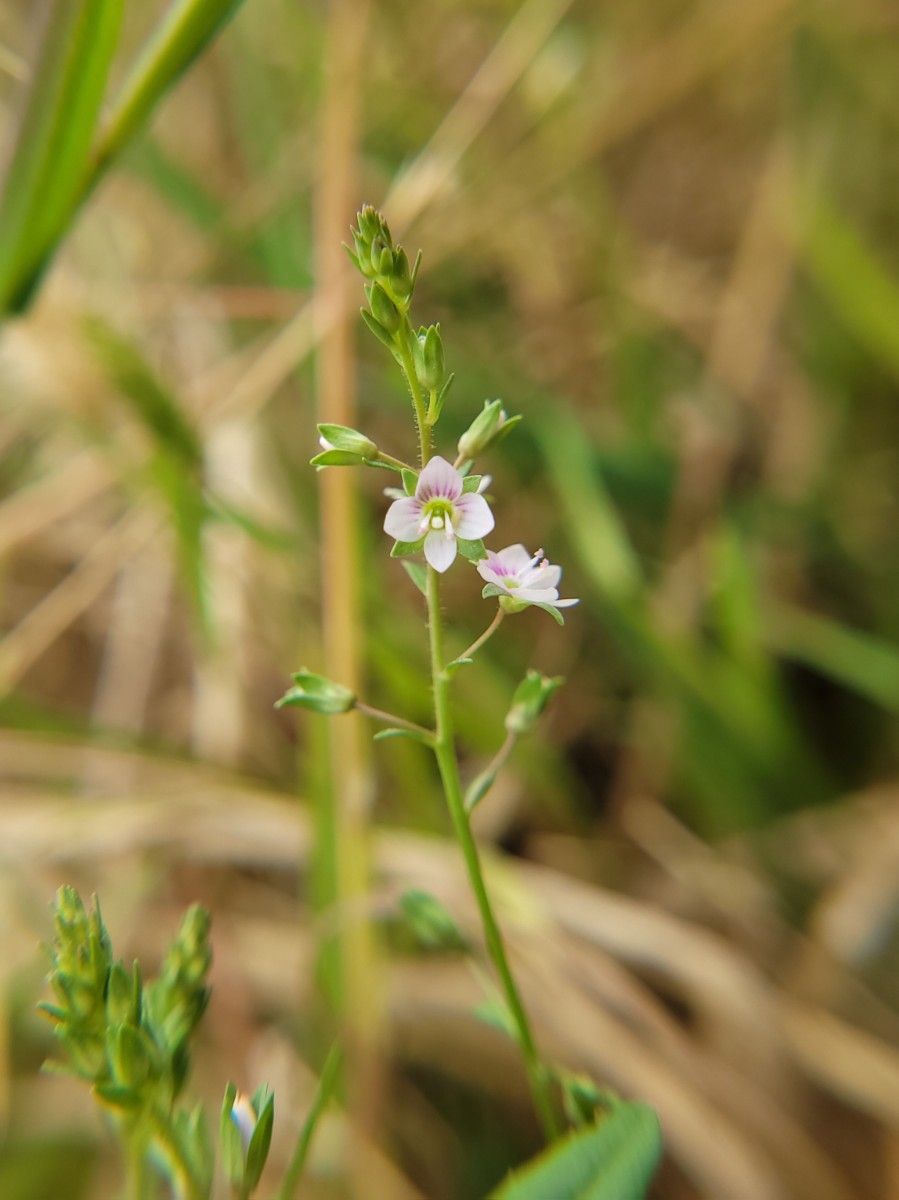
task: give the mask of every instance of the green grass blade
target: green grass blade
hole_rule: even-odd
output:
[[[87,162],[110,65],[120,31],[124,0],[87,0],[79,5],[61,1],[52,7],[41,56],[34,76],[16,147],[5,182],[0,221],[0,311],[16,310],[24,300],[28,285],[65,223],[81,191],[88,169]]]
[[[111,105],[95,150],[94,169],[97,178],[142,128],[155,106],[201,53],[240,6],[243,0],[175,0],[165,17],[144,48]]]
[[[877,255],[851,223],[819,196],[812,203],[812,209],[803,234],[803,252],[812,275],[847,328],[899,379],[899,282],[885,270]]]

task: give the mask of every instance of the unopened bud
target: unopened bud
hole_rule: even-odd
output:
[[[394,302],[379,283],[375,281],[368,290],[371,312],[380,325],[390,333],[394,333],[399,329],[401,322],[400,314]]]
[[[507,434],[514,425],[521,420],[520,416],[509,418],[503,409],[501,400],[485,401],[484,407],[458,442],[458,454],[462,459],[474,460]]]
[[[514,694],[510,708],[505,719],[506,729],[511,733],[518,735],[528,732],[534,725],[546,706],[552,694],[563,682],[563,677],[548,678],[535,670],[529,670],[525,678],[519,685]]]
[[[432,325],[418,332],[418,351],[415,355],[415,364],[417,377],[422,386],[429,391],[437,391],[442,387],[445,376],[445,359],[439,325]]]
[[[332,715],[344,713],[351,710],[355,706],[356,700],[354,693],[345,687],[303,668],[301,671],[292,675],[295,686],[289,689],[276,703],[275,707],[302,707],[321,714]]]

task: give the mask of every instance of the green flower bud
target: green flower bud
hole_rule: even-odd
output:
[[[416,374],[422,386],[429,391],[437,391],[442,387],[445,377],[445,360],[439,324],[430,326],[418,334],[419,351],[415,356]]]
[[[390,284],[394,294],[401,300],[408,301],[411,297],[414,285],[411,268],[405,250],[398,246],[394,254],[393,269],[390,278]]]
[[[502,401],[498,399],[484,402],[484,407],[458,442],[458,452],[463,459],[474,460],[508,433],[513,426],[522,419],[519,415],[509,419],[502,407]]]
[[[562,677],[549,678],[534,670],[529,670],[524,680],[520,683],[513,696],[512,703],[505,719],[505,727],[511,733],[518,735],[528,732],[534,725],[546,706],[552,693],[564,682]]]
[[[107,1055],[115,1082],[121,1086],[136,1090],[140,1089],[151,1075],[153,1067],[153,1059],[143,1031],[130,1025],[122,1025],[109,1028],[107,1036]]]
[[[109,972],[106,993],[106,1011],[108,1023],[112,1025],[125,1024],[140,1025],[142,988],[139,964],[135,961],[133,970],[130,974],[121,962],[114,963]]]
[[[321,714],[332,715],[344,713],[355,707],[356,699],[351,690],[305,669],[292,675],[295,686],[289,689],[277,702],[275,707],[302,707]]]
[[[360,432],[338,424],[324,423],[317,426],[320,437],[320,443],[326,454],[317,457],[322,458],[335,451],[342,457],[337,461],[326,462],[320,465],[361,465],[366,462],[378,460],[379,452],[377,445],[370,439]]]
[[[376,281],[368,290],[370,307],[373,315],[380,325],[390,333],[394,333],[400,328],[401,320],[400,314],[395,304],[381,285]]]

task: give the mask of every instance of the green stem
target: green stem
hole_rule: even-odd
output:
[[[140,1130],[133,1130],[128,1135],[125,1148],[126,1156],[126,1173],[125,1196],[126,1200],[150,1200],[151,1192],[149,1186],[150,1181],[149,1170],[145,1155],[146,1147],[146,1138]]]
[[[427,601],[436,731],[434,750],[455,834],[461,849],[480,915],[488,951],[499,977],[524,1058],[529,1082],[536,1109],[547,1138],[551,1142],[558,1134],[550,1093],[548,1076],[541,1062],[523,1003],[510,968],[501,932],[494,914],[484,879],[478,851],[465,806],[459,777],[449,693],[449,680],[444,670],[443,630],[440,603],[440,574],[429,566],[427,572]]]
[[[423,738],[429,744],[433,743],[434,735],[433,731],[406,719],[379,709],[357,700],[355,705],[355,709],[375,720],[406,730]]]
[[[321,1116],[335,1089],[338,1079],[342,1056],[339,1045],[335,1043],[331,1048],[321,1073],[312,1106],[301,1130],[295,1150],[276,1196],[276,1200],[292,1200],[301,1176],[316,1127]]]
[[[497,611],[491,623],[487,628],[458,658],[462,659],[472,657],[489,639],[496,631],[504,618],[505,614],[504,610],[498,606]]]
[[[426,465],[432,453],[432,428],[427,419],[427,410],[424,395],[415,370],[410,340],[416,336],[407,316],[404,316],[402,326],[395,336],[403,371],[406,377],[414,409],[420,444],[422,466]]]

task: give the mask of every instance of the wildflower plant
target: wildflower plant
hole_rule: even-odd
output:
[[[483,539],[494,533],[495,519],[484,493],[491,478],[474,470],[480,459],[510,433],[521,417],[506,414],[501,400],[488,400],[458,440],[453,458],[437,453],[437,428],[455,377],[447,371],[441,326],[413,324],[412,303],[422,255],[411,263],[403,247],[395,244],[384,216],[368,205],[359,212],[348,255],[364,279],[367,304],[360,312],[365,325],[396,361],[410,398],[417,442],[415,464],[385,451],[361,431],[331,424],[318,426],[321,450],[311,461],[319,469],[359,465],[391,472],[400,478],[385,490],[390,502],[382,526],[393,542],[391,556],[399,558],[426,601],[434,723],[428,728],[372,707],[342,685],[303,668],[278,704],[330,715],[357,710],[386,726],[375,737],[403,735],[424,743],[435,755],[447,807],[480,915],[486,946],[499,982],[504,1006],[499,1018],[520,1046],[536,1112],[550,1146],[549,1159],[537,1161],[541,1191],[530,1190],[529,1173],[510,1179],[497,1194],[511,1200],[538,1195],[587,1195],[602,1200],[639,1200],[652,1174],[659,1155],[658,1123],[650,1109],[596,1093],[593,1106],[572,1103],[574,1084],[542,1060],[518,985],[513,974],[471,827],[471,811],[489,792],[519,738],[532,728],[562,680],[530,670],[513,696],[505,722],[506,734],[489,765],[464,787],[460,772],[451,699],[452,679],[459,668],[468,667],[507,617],[535,606],[563,625],[563,610],[577,604],[576,598],[559,598],[560,568],[518,542],[497,550],[487,549]],[[496,604],[484,632],[460,655],[447,653],[441,588],[443,576],[451,569],[470,572],[484,599]],[[607,1155],[625,1165],[627,1179],[608,1168]],[[563,1136],[560,1106],[576,1130]]]
[[[58,893],[54,915],[55,937],[48,950],[53,1001],[39,1006],[52,1022],[60,1056],[48,1064],[49,1069],[74,1075],[88,1084],[110,1121],[124,1151],[127,1200],[145,1200],[156,1195],[156,1181],[165,1180],[176,1200],[207,1200],[212,1195],[216,1156],[202,1106],[185,1106],[182,1097],[190,1066],[189,1043],[206,1009],[209,993],[206,979],[211,962],[208,913],[197,905],[189,909],[168,949],[159,977],[145,983],[137,961],[130,970],[115,957],[97,900],[89,911],[74,888],[65,886]],[[268,1154],[273,1122],[273,1097],[263,1087],[250,1098],[239,1098],[233,1084],[228,1084],[222,1111],[220,1143],[225,1173],[235,1200],[249,1200],[258,1183]]]

